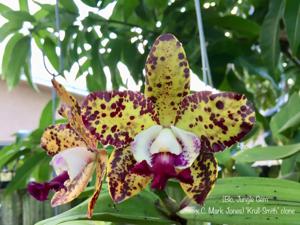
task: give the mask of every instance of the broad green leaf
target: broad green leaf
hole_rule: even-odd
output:
[[[119,204],[115,205],[112,201],[107,191],[103,191],[100,195],[98,199],[94,210],[94,214],[91,220],[104,221],[109,221],[134,224],[142,224],[146,225],[151,224],[168,224],[172,223],[164,215],[157,210],[155,204],[158,200],[156,195],[152,192],[144,191],[139,195],[132,198]],[[54,217],[39,222],[35,225],[54,225],[59,224],[70,221],[81,220],[87,220],[86,214],[87,208],[88,200],[75,207],[66,212]]]
[[[233,157],[236,161],[237,162],[252,162],[266,160],[277,160],[285,158],[294,154],[300,151],[300,144],[295,144],[291,145],[278,146],[258,147],[250,148],[239,152],[235,155]]]
[[[45,158],[48,157],[44,151],[39,152],[35,151],[36,152],[32,152],[32,154],[26,158],[23,165],[19,167],[16,171],[16,174],[13,179],[6,188],[4,194],[6,195],[10,194],[17,189],[21,188],[25,188],[24,187],[25,182],[29,179],[31,174],[39,163]]]
[[[60,225],[110,225],[110,223],[100,221],[88,220],[81,220],[77,221],[72,221],[60,223]]]
[[[260,31],[260,26],[255,22],[251,20],[242,18],[243,17],[230,15],[228,16],[219,17],[211,19],[209,22],[215,25],[224,29],[233,31],[234,32],[238,35],[242,35],[248,37],[256,37],[259,35]]]
[[[287,0],[286,3],[285,14],[284,16],[287,33],[290,46],[294,55],[296,55],[300,42],[300,1],[296,0]]]
[[[21,33],[17,33],[11,37],[6,45],[3,56],[2,63],[2,77],[5,78],[8,76],[8,68],[10,59],[13,54],[13,50],[16,44],[19,40],[23,38],[23,35],[19,34]]]
[[[21,28],[22,27],[22,23],[21,23],[17,21],[14,22],[10,21],[1,26],[0,31],[0,42],[1,42],[10,34],[15,32]]]
[[[20,144],[11,144],[13,145],[5,146],[5,147],[1,149],[0,154],[0,169],[1,169],[10,162],[16,159],[22,155],[26,155],[28,153],[28,149],[22,150],[20,150],[21,146]]]
[[[180,211],[179,215],[189,220],[195,221],[199,224],[201,222],[210,222],[215,224],[240,225],[251,225],[255,224],[264,225],[298,225],[300,220],[300,191],[299,193],[300,184],[296,182],[269,178],[253,178],[237,177],[235,178],[229,178],[219,179],[212,192],[202,207],[198,205],[192,205]]]
[[[54,112],[53,111],[53,101],[51,100],[48,102],[44,108],[40,117],[39,126],[40,129],[44,129],[52,123],[53,113],[57,113],[56,112],[56,110],[59,104],[59,101],[57,97],[55,100]]]
[[[284,0],[271,0],[273,1],[269,1],[269,7],[268,12],[265,17],[262,26],[260,36],[260,45],[262,53],[262,57],[263,57],[265,63],[272,72],[276,69],[279,57],[279,22],[283,15],[284,10],[285,2]]]
[[[299,93],[294,93],[290,98],[287,104],[284,105],[279,112],[275,114],[272,118],[270,123],[270,127],[272,132],[275,137],[280,133],[292,128],[296,128],[299,126],[300,122],[300,111],[298,107],[294,107],[300,105],[300,97]]]
[[[30,15],[28,12],[24,11],[6,11],[1,15],[7,19],[12,22],[23,22],[25,21],[34,22],[36,21],[34,17],[35,16]]]
[[[8,11],[12,11],[13,10],[9,7],[1,3],[0,4],[0,15],[4,15],[2,14]]]
[[[55,50],[56,49],[56,45],[52,39],[48,38],[46,38],[44,42],[43,49],[44,52],[47,57],[52,65],[55,69],[57,71],[59,71],[59,60]]]
[[[12,55],[8,56],[6,56],[10,58],[7,66],[7,70],[2,72],[6,74],[5,76],[7,84],[9,89],[11,89],[17,85],[20,79],[21,75],[21,70],[24,65],[26,61],[26,56],[27,58],[30,48],[30,42],[31,40],[29,36],[25,36],[23,37],[17,41],[13,47],[12,52],[11,50]]]

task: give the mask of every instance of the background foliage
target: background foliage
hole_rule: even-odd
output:
[[[278,224],[295,224],[299,221],[300,196],[294,190],[299,190],[300,166],[300,92],[300,47],[300,2],[296,0],[207,0],[202,2],[203,21],[214,87],[226,91],[244,92],[256,107],[257,121],[255,128],[246,140],[252,147],[247,149],[242,143],[217,155],[221,170],[220,175],[221,179],[209,199],[208,204],[217,204],[212,201],[220,202],[220,190],[228,190],[227,194],[233,192],[230,185],[235,182],[246,187],[240,194],[262,194],[280,199],[289,207],[293,206],[297,208],[297,215],[283,218],[280,222],[260,216],[250,217],[251,223]],[[111,81],[114,89],[127,86],[121,78],[120,72],[117,68],[117,62],[123,62],[128,68],[135,82],[144,81],[143,68],[146,57],[154,40],[159,34],[169,32],[176,35],[185,48],[192,70],[201,78],[201,64],[197,25],[193,0],[127,0],[118,0],[110,18],[106,19],[91,11],[86,18],[80,18],[78,6],[71,0],[62,0],[59,4],[62,36],[63,74],[74,66],[80,66],[76,77],[85,76],[88,90],[93,91],[107,89],[107,81],[103,68],[107,66],[112,74]],[[0,5],[0,14],[8,20],[0,29],[0,41],[8,40],[2,61],[2,77],[10,89],[18,85],[21,75],[25,75],[29,85],[33,86],[30,69],[31,47],[33,42],[41,49],[56,71],[60,71],[55,31],[55,6],[36,2],[41,8],[36,13],[30,14],[26,0],[20,0],[20,10],[15,11],[4,5]],[[15,177],[5,191],[9,193],[19,188],[24,188],[29,178],[33,177],[39,181],[46,180],[50,175],[49,159],[39,146],[39,140],[44,128],[51,123],[51,101],[45,108],[41,117],[40,126],[24,140],[18,140],[0,151],[0,167],[6,166],[16,170]],[[111,215],[111,202],[108,206],[98,206],[95,219],[114,221],[140,222],[145,223],[145,219],[138,220],[136,214],[131,215],[131,207],[126,212],[131,220],[125,221],[121,204],[119,212]],[[231,224],[250,224],[248,219],[237,217],[195,217],[188,212],[178,214],[186,219]],[[85,4],[98,10],[105,9],[112,1],[80,0]],[[84,218],[80,215],[85,213],[83,207],[79,206],[66,214],[67,221]],[[160,218],[162,223],[167,221],[166,216],[150,208],[140,213],[145,217]],[[249,177],[270,177],[274,187],[279,188],[277,194],[267,188],[266,179]],[[238,177],[238,175],[249,178],[237,179],[226,183],[226,177]],[[179,192],[170,190],[170,196],[180,199]],[[253,163],[262,160],[277,160],[272,163]],[[55,218],[42,224],[57,224]],[[142,198],[149,199],[149,193],[145,192]],[[107,198],[107,193],[103,193],[101,200]],[[26,23],[27,32],[22,31]],[[124,204],[135,204],[135,200]]]

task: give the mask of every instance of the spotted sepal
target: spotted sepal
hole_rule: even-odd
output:
[[[227,147],[231,146],[242,139],[252,128],[255,121],[255,113],[251,105],[244,95],[236,93],[224,92],[215,94],[211,94],[211,92],[199,92],[185,97],[182,102],[176,120],[176,127],[178,127],[196,134],[201,140],[201,150],[208,152],[216,152],[224,150]]]
[[[175,119],[179,104],[184,96],[189,95],[190,83],[190,73],[189,66],[186,55],[181,43],[171,34],[163,34],[157,38],[148,56],[145,67],[146,73],[146,80],[145,93],[146,97],[151,99],[155,103],[159,116],[160,124],[166,126],[174,124]]]
[[[59,124],[55,125],[52,125],[45,129],[45,130],[41,138],[41,147],[47,151],[48,155],[52,156],[66,149],[76,147],[86,147],[86,145],[82,138],[68,125],[64,124]]]
[[[118,91],[113,91],[111,92],[98,92],[92,93],[85,98],[82,106],[84,123],[87,128],[103,145],[112,145],[118,148],[128,145],[139,132],[158,123],[157,113],[155,111],[153,103],[147,99],[139,92],[126,91],[122,92]]]
[[[84,190],[88,184],[90,180],[94,170],[94,162],[90,162],[79,175],[72,180],[66,180],[64,184],[66,188],[63,188],[56,192],[52,198],[51,203],[51,207],[55,207],[59,205],[65,204],[73,200],[79,196]]]
[[[52,79],[52,83],[57,93],[60,98],[64,103],[60,109],[59,112],[60,114],[68,119],[70,125],[81,137],[86,143],[89,148],[89,150],[95,150],[97,147],[97,142],[96,138],[92,135],[90,133],[85,127],[82,120],[81,109],[81,108],[75,97],[68,93],[64,87],[54,79]]]
[[[113,152],[110,157],[108,162],[107,171],[108,186],[109,192],[113,201],[118,203],[123,201],[137,194],[146,187],[150,180],[152,176],[143,176],[135,174],[130,172],[136,163],[136,162],[129,148],[123,149],[118,149]]]
[[[218,171],[217,170],[217,162],[212,153],[200,153],[200,154],[189,169],[190,171],[189,172],[193,179],[193,182],[189,184],[190,183],[180,183],[182,188],[189,198],[193,199],[193,200],[199,204],[203,204],[207,196],[213,187],[215,182],[217,178]]]
[[[99,196],[102,188],[102,185],[103,179],[106,173],[107,158],[107,154],[105,150],[100,150],[98,154],[97,153],[96,166],[96,177],[95,190],[90,200],[89,200],[87,216],[89,218],[91,218],[93,214],[94,207]]]

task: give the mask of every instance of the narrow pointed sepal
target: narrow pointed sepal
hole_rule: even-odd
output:
[[[107,154],[105,150],[100,150],[98,154],[97,153],[96,164],[96,177],[95,190],[90,200],[89,200],[87,216],[88,218],[92,218],[94,208],[97,200],[101,192],[103,179],[106,173],[107,159]]]
[[[74,130],[85,142],[89,148],[90,150],[94,151],[97,147],[97,141],[96,139],[85,127],[82,120],[82,115],[81,108],[78,102],[75,97],[68,92],[66,90],[63,86],[54,79],[52,79],[52,83],[58,95],[64,104],[60,109],[59,111],[62,116],[67,117],[70,125]]]

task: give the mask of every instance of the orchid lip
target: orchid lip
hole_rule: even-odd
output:
[[[51,181],[42,183],[34,182],[30,182],[27,187],[27,190],[29,194],[37,200],[42,201],[44,201],[48,199],[48,197],[50,190],[58,191],[62,189],[66,189],[65,184],[64,186],[65,181],[69,180],[69,176],[67,172],[68,171],[65,171],[59,175],[58,176],[53,178]]]
[[[168,180],[169,179],[174,178],[184,183],[192,183],[193,179],[189,168],[179,171],[178,173],[176,169],[175,170],[176,155],[171,153],[157,153],[153,155],[152,160],[152,166],[149,166],[147,162],[145,160],[141,162],[136,164],[131,170],[131,173],[134,173],[143,176],[148,176],[152,175],[153,176],[153,180],[151,186],[151,188],[155,189],[160,190],[164,189]]]
[[[190,132],[186,131],[171,125],[169,129],[159,125],[155,125],[139,133],[131,144],[131,149],[134,156],[137,162],[141,162],[145,159],[150,167],[153,165],[152,160],[154,154],[161,153],[170,153],[176,156],[174,160],[174,163],[177,169],[184,169],[189,167],[194,161],[200,152],[201,146],[201,142],[199,138],[194,134]]]

